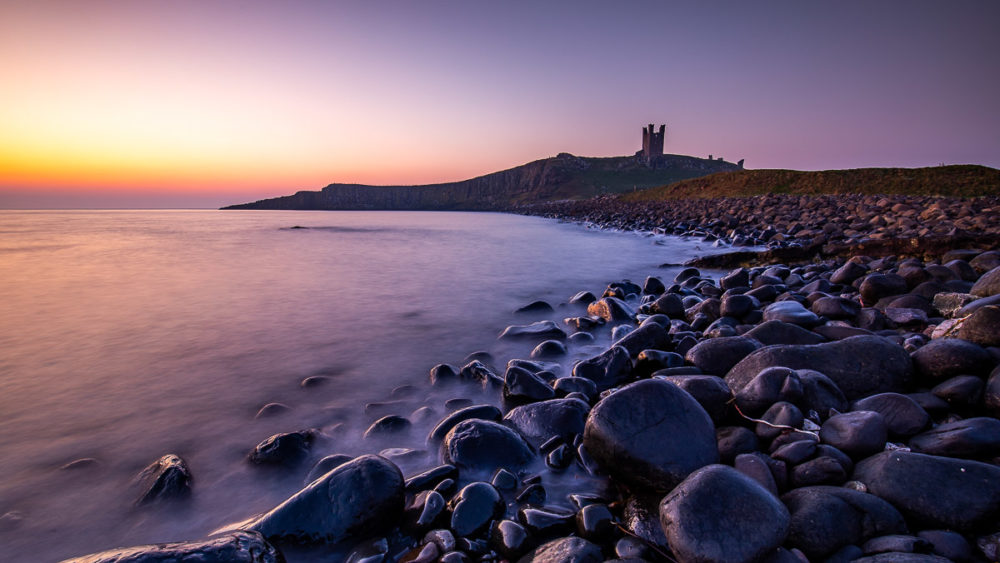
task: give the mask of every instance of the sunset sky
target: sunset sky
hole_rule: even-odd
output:
[[[747,168],[817,169],[974,163],[1000,168],[1000,1],[693,2],[267,1],[186,1],[0,0],[0,208],[49,207],[213,207],[318,188],[332,182],[415,184],[465,179],[564,152],[587,156],[629,155],[639,149],[642,124],[667,123],[666,152],[746,160]]]

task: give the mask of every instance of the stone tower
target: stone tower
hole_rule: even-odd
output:
[[[641,155],[647,160],[651,160],[663,155],[663,151],[665,134],[665,125],[660,125],[658,132],[654,130],[654,126],[651,122],[647,127],[643,127],[642,142],[642,148]]]

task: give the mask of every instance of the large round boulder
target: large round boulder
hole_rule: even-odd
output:
[[[742,336],[733,336],[731,337],[722,337],[703,340],[687,351],[685,357],[688,362],[698,367],[706,374],[721,376],[725,376],[734,365],[751,353],[763,346],[754,339]]]
[[[691,474],[662,499],[659,510],[660,521],[672,551],[680,562],[734,562],[759,560],[782,544],[788,532],[790,520],[789,512],[779,499],[755,481],[729,466],[721,465],[709,465]]]
[[[442,444],[442,454],[445,463],[449,463],[461,469],[467,469],[475,471],[490,472],[500,467],[510,470],[520,469],[534,459],[534,452],[521,435],[504,425],[486,420],[470,419],[459,423],[448,432]]]
[[[856,465],[852,478],[864,484],[869,492],[891,503],[908,518],[927,527],[943,527],[966,533],[971,532],[982,526],[993,523],[1000,514],[1000,467],[980,462],[900,451],[888,451],[871,456]]]
[[[591,411],[588,416],[584,433],[584,444],[592,457],[611,475],[631,485],[665,491],[669,490],[696,469],[718,461],[718,453],[712,420],[701,405],[689,394],[673,384],[663,380],[644,380],[626,386],[602,399]]]
[[[959,338],[945,338],[932,341],[913,352],[912,357],[917,374],[930,381],[940,381],[954,376],[967,374],[976,375],[985,375],[993,364],[993,360],[988,352],[977,344]]]
[[[267,539],[307,543],[335,543],[347,538],[377,533],[391,527],[402,513],[404,505],[404,481],[401,472],[393,463],[379,456],[365,455],[335,468],[247,526],[251,530],[259,532]]]
[[[787,544],[803,551],[812,560],[821,560],[847,545],[859,545],[871,538],[888,534],[907,533],[907,528],[902,516],[891,504],[873,495],[841,487],[813,486],[793,490],[780,497],[792,515]]]
[[[979,297],[991,297],[989,296],[1000,294],[1000,267],[996,267],[991,270],[983,274],[973,286],[969,293]]]
[[[799,369],[809,369],[818,370],[832,380],[848,399],[854,399],[882,392],[904,392],[913,378],[913,366],[910,356],[903,347],[879,336],[856,336],[837,341],[814,345],[782,345],[768,346],[753,352],[733,367],[726,376],[727,384],[736,394],[765,368],[777,366]]]
[[[571,399],[553,399],[516,407],[507,413],[502,422],[515,429],[532,444],[537,447],[553,436],[558,436],[567,442],[571,441],[573,436],[583,432],[590,406],[582,400],[569,398]]]

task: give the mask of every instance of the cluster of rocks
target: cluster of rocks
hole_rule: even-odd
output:
[[[586,200],[538,204],[518,209],[522,213],[582,221],[610,228],[699,236],[720,245],[781,247],[785,246],[848,245],[871,240],[954,237],[974,235],[1000,235],[1000,197],[984,197],[975,199],[897,195],[791,195],[769,194],[754,197],[697,199],[633,202],[618,196],[607,196]]]
[[[455,401],[417,449],[396,448],[374,455],[324,457],[309,471],[307,486],[268,512],[209,540],[116,550],[87,557],[85,561],[277,561],[294,546],[337,546],[351,562],[572,561],[958,561],[994,561],[1000,552],[1000,251],[955,250],[932,261],[886,257],[739,268],[717,279],[686,267],[668,284],[652,276],[641,286],[627,281],[611,283],[600,296],[584,291],[557,307],[561,317],[506,328],[500,339],[535,345],[528,358],[513,358],[500,371],[493,356],[478,353],[462,367],[440,364],[430,371],[430,385],[446,389],[473,387],[500,401]],[[315,452],[315,430],[274,435],[254,448],[247,459],[257,465],[296,467]],[[177,456],[166,456],[143,472],[141,504],[185,495],[192,475]],[[416,418],[392,414],[378,418],[364,434],[375,443],[404,435]],[[526,314],[556,317],[556,310],[544,302],[524,307]],[[405,476],[403,459],[426,465]]]

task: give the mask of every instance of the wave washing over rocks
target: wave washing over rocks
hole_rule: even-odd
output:
[[[858,255],[742,267],[717,277],[690,266],[672,279],[613,283],[597,295],[583,290],[563,304],[532,303],[524,312],[539,321],[509,327],[500,338],[535,346],[526,358],[503,359],[476,353],[465,366],[436,365],[427,384],[436,389],[482,390],[482,404],[461,401],[430,430],[422,449],[389,448],[356,457],[330,454],[311,469],[308,485],[275,508],[212,537],[195,542],[121,549],[85,557],[78,561],[277,561],[327,549],[332,559],[356,562],[768,561],[996,561],[1000,556],[1000,251],[996,251],[997,201],[836,196],[829,198],[760,198],[760,205],[719,206],[696,221],[664,207],[590,209],[588,219],[606,226],[664,230],[776,247],[846,244],[938,235],[960,246],[971,233],[984,245],[974,249],[901,246],[911,252],[877,256]],[[307,431],[273,436],[253,449],[249,462],[288,468],[314,454],[315,433]],[[146,471],[147,503],[185,495],[191,478],[181,458],[167,456]],[[390,442],[412,427],[415,416],[388,415],[376,420],[365,434]],[[589,352],[583,360],[571,364],[569,350]],[[558,214],[583,219],[567,204]],[[404,473],[414,459],[425,466]]]

